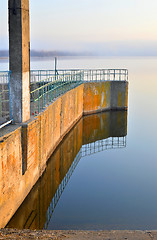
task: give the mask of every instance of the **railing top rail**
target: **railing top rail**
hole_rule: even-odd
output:
[[[119,72],[119,70],[128,71],[128,69],[122,68],[114,68],[116,69],[110,68],[100,68],[96,69],[92,68],[93,69],[90,68],[88,69],[57,69],[57,71],[94,71],[98,70],[96,71],[101,70],[114,70],[114,71],[118,70]],[[41,70],[37,69],[35,69],[37,70],[31,70],[31,72],[38,72],[36,71],[45,72],[55,72],[55,70],[46,69],[48,70],[44,69]]]
[[[57,71],[48,69],[43,70],[45,69],[39,70],[40,69],[34,70],[30,70],[30,73],[34,73],[38,72],[43,73],[43,72],[48,73],[49,71],[49,73],[53,72],[51,73],[60,72],[66,72],[70,71],[71,72],[76,71],[74,72],[79,71],[124,71],[128,73],[128,69],[122,68],[123,69],[117,68],[116,69],[110,68],[104,68],[92,69],[88,68],[90,69],[57,69]],[[11,71],[7,71],[7,70],[5,71],[0,71],[0,75],[4,74],[8,75],[7,74],[11,73]]]
[[[76,69],[78,68],[74,69],[57,69],[57,71],[71,71],[86,70],[127,70],[129,69],[123,68],[84,68],[78,69],[80,68]],[[32,71],[56,71],[52,69],[31,69],[33,70],[29,70]],[[2,72],[3,73],[7,73],[12,71],[5,70],[1,71],[3,70],[0,70],[0,74]]]
[[[12,72],[10,71],[6,70],[4,71],[0,71],[0,74],[7,74]]]

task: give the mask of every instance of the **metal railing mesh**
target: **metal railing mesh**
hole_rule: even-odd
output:
[[[128,70],[126,69],[67,69],[65,70],[56,70],[58,71],[52,70],[31,70],[31,83],[36,82],[40,82],[44,80],[53,76],[57,76],[56,77],[59,75],[66,76],[64,75],[82,74],[80,75],[84,78],[81,80],[86,81],[128,81]]]
[[[30,95],[31,103],[31,112],[34,116],[35,115],[41,112],[43,108],[52,102],[59,96],[81,84],[82,82],[82,77],[81,72],[77,72],[77,73],[62,74],[52,75],[45,79],[43,78],[39,78],[42,80],[35,82],[31,82],[31,91]],[[39,80],[38,77],[37,75],[37,80]]]
[[[59,96],[81,84],[85,82],[89,82],[112,81],[128,81],[128,70],[126,69],[80,69],[76,70],[60,70],[56,71],[50,70],[39,70],[31,71],[31,113],[34,115],[39,114],[45,106],[46,106],[53,101]]]
[[[128,69],[74,69],[66,70],[56,70],[58,71],[50,70],[32,70],[30,73],[31,78],[30,79],[30,101],[31,115],[35,115],[39,114],[42,110],[52,102],[59,96],[81,84],[85,82],[113,81],[128,81]],[[9,91],[11,73],[7,71],[1,71],[0,74],[0,128],[1,128],[12,121],[12,116],[11,111],[12,107],[11,104],[10,89]]]

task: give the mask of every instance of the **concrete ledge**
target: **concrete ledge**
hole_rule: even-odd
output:
[[[65,239],[72,240],[88,240],[86,239],[95,240],[146,240],[152,240],[152,239],[156,240],[157,238],[157,231],[129,231],[125,230],[119,231],[121,230],[103,231],[52,231],[44,231],[46,230],[38,231],[26,230],[6,229],[1,229],[0,232],[0,239],[21,239],[25,240],[32,239],[48,239],[61,240]]]
[[[124,111],[122,110],[127,111],[128,108],[126,107],[119,107],[117,108],[104,108],[100,110],[99,109],[97,110],[92,110],[94,111],[90,110],[92,111],[87,111],[83,113],[83,116],[95,114],[103,112],[112,111]]]

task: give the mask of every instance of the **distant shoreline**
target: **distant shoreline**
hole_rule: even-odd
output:
[[[131,59],[136,58],[141,59],[139,58],[144,59],[142,58],[152,59],[157,58],[157,56],[108,56],[98,55],[84,56],[79,55],[75,56],[58,56],[57,58],[58,60],[75,59],[84,59],[91,58],[89,59],[93,58],[102,59],[102,58],[107,59],[124,59],[128,58]],[[30,62],[37,61],[44,61],[49,60],[54,61],[54,56],[49,57],[45,56],[39,57],[31,56],[30,58]],[[8,63],[9,65],[9,57],[1,57],[0,55],[0,63]]]
[[[137,56],[120,56],[114,55],[116,56],[100,55],[65,55],[61,56],[62,55],[58,56],[30,56],[30,60],[40,60],[55,59],[53,58],[57,57],[57,59],[74,58],[96,58],[94,57],[99,58],[157,58],[157,56],[150,56],[152,55],[148,56],[147,55],[145,56],[139,56],[141,55]],[[0,56],[0,60],[5,60],[3,61],[9,60],[9,56],[5,57]]]
[[[8,57],[0,57],[0,59],[4,60],[3,59],[5,60],[10,58]]]
[[[57,57],[76,56],[76,57],[79,56],[93,56],[93,53],[89,52],[72,52],[64,51],[66,52],[62,51],[43,51],[31,50],[30,52],[30,56],[33,57],[43,58],[44,57],[53,57],[51,58]],[[9,50],[0,50],[0,58],[5,58],[9,57]]]

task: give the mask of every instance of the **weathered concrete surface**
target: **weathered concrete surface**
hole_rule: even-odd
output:
[[[110,105],[111,109],[115,110],[116,109],[120,108],[124,109],[122,108],[127,108],[128,104],[128,83],[125,81],[114,81],[116,82],[111,81],[110,84],[111,89],[110,92],[111,92],[110,99]]]
[[[98,82],[89,83],[85,83],[84,86],[84,114],[94,113],[100,111],[98,112],[105,110],[110,109],[110,94],[111,96],[110,88],[110,84],[112,83],[105,81],[107,82],[102,82],[98,83]]]
[[[27,135],[24,133],[26,140],[22,139],[23,134],[23,130],[26,131],[20,127],[14,131],[3,138],[0,139],[0,199],[0,226],[5,226],[9,218],[11,218],[15,211],[19,206],[29,192],[39,177],[39,172],[38,155],[34,153],[36,153],[37,147],[35,146],[37,141],[37,134],[40,134],[34,130],[34,126],[31,125]],[[27,170],[23,176],[23,161],[27,161]],[[27,149],[24,148],[27,147]]]
[[[24,122],[30,119],[30,44],[29,21],[29,0],[8,0],[9,14],[9,68],[12,72],[10,82],[11,99],[12,105],[12,110],[13,118],[15,122]]]
[[[42,231],[21,230],[19,231],[15,229],[1,229],[0,232],[0,239],[21,239],[25,240],[32,239],[42,239],[49,240],[47,239],[60,240],[67,240],[65,239],[72,240],[84,240],[88,239],[93,240],[153,240],[157,240],[157,231],[126,231],[128,230],[122,231],[115,230],[111,231],[46,231],[42,230]]]
[[[45,169],[48,158],[49,158],[54,150],[65,135],[80,118],[84,114],[111,109],[110,101],[111,91],[111,83],[107,82],[108,83],[93,83],[93,90],[91,83],[81,85],[65,94],[59,98],[36,117],[23,124],[15,130],[11,127],[11,130],[0,138],[0,193],[1,191],[0,200],[0,227],[4,227],[8,222],[30,191]],[[122,88],[122,93],[119,101],[120,103],[116,108],[122,109],[126,109],[126,102],[123,97],[126,88]],[[117,90],[117,96],[119,96],[120,88],[113,89],[115,94]],[[67,161],[68,155],[63,160]],[[70,153],[70,147],[66,146],[69,150]]]
[[[124,81],[107,81],[103,82],[96,82],[86,83],[85,82],[84,87],[84,114],[89,114],[111,109],[114,110],[119,110],[119,109],[123,110],[127,109],[128,105],[128,82]]]

